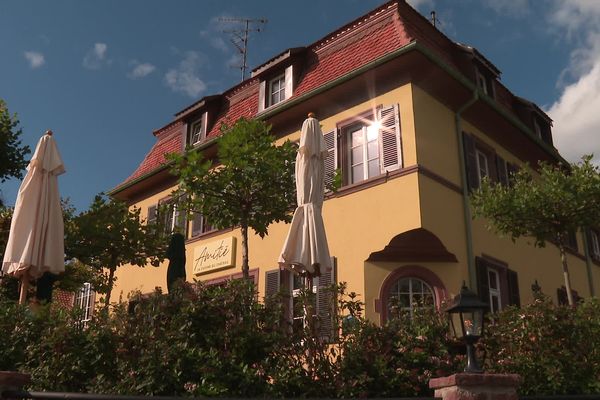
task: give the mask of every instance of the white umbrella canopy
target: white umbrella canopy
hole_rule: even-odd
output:
[[[318,120],[312,117],[312,112],[303,124],[295,169],[298,208],[294,212],[289,232],[283,247],[279,260],[279,265],[298,273],[306,272],[312,275],[318,275],[331,269],[331,262],[324,225],[321,213],[324,195],[324,161],[328,154],[322,131]]]
[[[57,176],[65,172],[63,162],[50,130],[39,140],[34,154],[27,168],[27,173],[19,189],[13,214],[9,236],[2,264],[3,273],[21,278],[21,297],[20,302],[24,302],[24,294],[29,277],[37,279],[47,272],[55,274],[64,272],[64,225],[59,193]]]

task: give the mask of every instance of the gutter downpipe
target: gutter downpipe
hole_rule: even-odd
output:
[[[459,159],[460,168],[461,172],[462,194],[464,217],[465,232],[467,245],[467,260],[469,283],[469,287],[477,293],[476,276],[472,238],[472,231],[471,214],[469,200],[469,193],[466,166],[464,147],[464,142],[462,132],[462,119],[461,114],[479,100],[479,94],[476,87],[473,91],[473,96],[468,102],[461,106],[455,114],[455,123],[456,133],[458,141]]]

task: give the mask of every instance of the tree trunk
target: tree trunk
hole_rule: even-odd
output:
[[[116,268],[117,267],[112,267],[108,270],[110,271],[109,273],[108,288],[105,300],[105,304],[104,306],[106,310],[108,310],[110,303],[110,298],[114,283],[114,275]]]
[[[248,225],[244,221],[241,225],[241,229],[242,251],[242,271],[244,279],[249,279],[249,267],[248,244]]]
[[[570,306],[574,306],[574,302],[571,289],[570,275],[568,270],[568,266],[566,257],[566,253],[564,245],[560,241],[559,247],[562,265],[565,285],[566,290],[567,294],[568,303]]]

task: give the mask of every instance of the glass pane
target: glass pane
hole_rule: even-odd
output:
[[[410,279],[401,279],[403,280],[399,281],[398,288],[399,286],[399,291],[403,293],[409,293],[410,291]]]
[[[491,310],[492,312],[496,312],[500,310],[500,307],[499,300],[498,296],[491,296],[491,302],[492,302],[491,306]]]
[[[379,156],[379,150],[378,141],[372,141],[370,142],[369,142],[367,147],[368,159],[372,159],[380,157]]]
[[[379,135],[379,132],[378,125],[369,125],[367,128],[367,140],[370,141],[377,140]]]
[[[380,174],[380,170],[379,159],[377,159],[369,161],[368,166],[369,164],[369,177],[371,177],[376,176]]]
[[[358,128],[357,130],[351,132],[351,135],[352,147],[355,147],[363,144],[364,142],[363,133],[362,128]]]
[[[411,306],[410,299],[410,295],[406,294],[401,294],[399,297],[399,303],[400,307],[405,308],[410,308]]]
[[[498,289],[497,281],[497,277],[496,272],[492,270],[488,270],[489,281],[489,285],[490,289]]]
[[[353,165],[359,164],[363,162],[363,148],[361,147],[356,147],[352,149],[352,152],[351,157],[352,157],[351,161]]]
[[[353,183],[362,181],[364,178],[363,164],[359,164],[359,165],[352,167],[352,181]]]

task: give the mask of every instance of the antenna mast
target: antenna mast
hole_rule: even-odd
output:
[[[238,66],[241,71],[241,80],[245,80],[247,65],[247,60],[248,44],[249,32],[262,32],[262,26],[269,21],[265,18],[252,19],[248,18],[237,17],[225,18],[219,18],[220,22],[234,23],[243,25],[239,28],[230,30],[223,30],[223,32],[231,34],[230,40],[242,56],[242,65]]]

